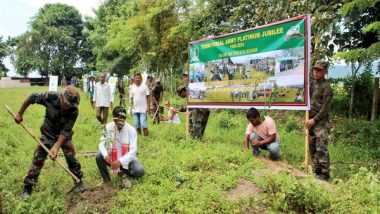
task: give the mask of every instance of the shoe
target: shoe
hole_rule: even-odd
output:
[[[255,157],[259,157],[261,152],[259,151],[261,150],[257,150],[253,149],[253,154]]]
[[[327,181],[329,180],[330,176],[329,175],[321,174],[317,174],[316,177],[318,180]]]
[[[23,198],[29,198],[27,197],[31,196],[32,192],[32,186],[24,186],[23,195],[22,193]]]
[[[81,181],[74,186],[72,191],[78,193],[79,192],[83,192],[85,188],[84,189],[84,185],[82,181]]]

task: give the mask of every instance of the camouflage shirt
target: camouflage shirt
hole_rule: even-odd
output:
[[[323,79],[318,81],[314,80],[311,82],[310,87],[311,108],[310,113],[310,118],[312,118],[317,122],[321,120],[328,120],[329,116],[328,112],[331,106],[332,101],[333,97],[333,92],[331,87],[326,79]]]
[[[35,103],[40,104],[46,107],[44,121],[40,128],[41,134],[51,139],[58,139],[59,135],[61,134],[67,137],[72,137],[73,133],[72,129],[78,116],[78,108],[71,108],[67,110],[61,109],[60,104],[60,98],[61,94],[57,92],[48,92],[44,93],[34,93],[29,96],[29,102],[34,105]]]

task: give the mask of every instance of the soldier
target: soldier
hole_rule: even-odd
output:
[[[328,112],[330,108],[333,97],[333,92],[328,82],[325,78],[327,71],[328,67],[328,63],[323,61],[316,61],[313,67],[313,75],[314,79],[311,83],[310,86],[311,108],[309,116],[309,120],[306,122],[305,127],[309,129],[310,141],[310,149],[311,157],[313,164],[313,168],[317,178],[324,180],[328,180],[330,177],[330,166],[328,148],[328,137],[330,130],[329,116]]]
[[[56,92],[36,93],[31,94],[23,103],[23,104],[15,117],[15,122],[18,124],[23,121],[23,114],[30,104],[34,104],[36,103],[45,106],[46,110],[43,124],[40,126],[41,136],[40,141],[48,148],[52,154],[50,158],[54,160],[57,157],[58,151],[61,147],[70,170],[77,178],[81,179],[83,175],[79,161],[75,158],[75,151],[72,140],[73,133],[72,129],[78,116],[78,107],[80,99],[80,94],[74,86],[69,85],[64,88],[61,93]],[[26,197],[32,194],[32,188],[37,182],[41,170],[44,164],[47,154],[42,148],[41,146],[38,146],[35,151],[33,160],[28,172],[24,180],[24,185],[23,196]],[[74,191],[83,191],[84,188],[81,180]]]
[[[163,96],[164,89],[162,85],[161,84],[160,78],[158,78],[154,81],[156,82],[152,90],[151,96],[152,94],[152,100],[153,110],[152,112],[155,117],[154,119],[153,117],[153,124],[158,123],[159,123],[160,119],[159,119],[162,112],[161,112],[160,108],[160,104],[162,100]]]
[[[125,86],[124,82],[123,77],[120,77],[117,87],[119,92],[119,102],[120,106],[125,107],[125,98],[124,100],[125,94]]]
[[[198,108],[196,109],[189,109],[190,113],[189,130],[192,137],[192,138],[197,139],[202,139],[208,120],[208,119],[210,112],[208,109],[202,109]],[[180,86],[177,90],[178,95],[183,98],[187,98],[188,94],[187,89],[185,86]],[[186,107],[182,107],[179,112],[186,112]]]

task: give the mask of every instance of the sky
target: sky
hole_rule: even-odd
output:
[[[42,6],[48,3],[62,3],[67,4],[73,6],[84,16],[94,16],[93,9],[97,9],[100,4],[103,0],[0,0],[0,34],[5,40],[9,36],[13,37],[22,34],[28,30],[30,20],[38,11]],[[15,76],[16,74],[13,67],[10,62],[9,58],[5,59],[5,64],[10,71],[8,72],[8,76]]]

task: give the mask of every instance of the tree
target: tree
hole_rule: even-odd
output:
[[[31,22],[31,27],[30,32],[22,36],[22,38],[16,52],[15,62],[19,69],[27,69],[24,71],[19,70],[19,72],[25,72],[37,69],[42,76],[57,75],[60,77],[64,76],[71,76],[75,74],[75,67],[79,59],[78,51],[80,46],[80,43],[83,38],[82,34],[83,24],[80,13],[73,7],[63,4],[47,4],[41,8]],[[25,54],[32,54],[31,56],[25,56]]]
[[[17,37],[17,45],[12,58],[12,62],[15,68],[16,72],[24,77],[27,77],[30,72],[33,71],[34,68],[38,67],[36,63],[39,63],[38,59],[35,55],[36,49],[35,45],[32,41],[31,35],[29,31]]]
[[[0,77],[2,76],[6,76],[7,70],[8,72],[8,68],[4,65],[3,60],[8,56],[9,52],[8,42],[5,41],[4,42],[2,37],[0,37]]]
[[[343,18],[342,25],[343,23],[344,28],[340,36],[336,39],[339,45],[339,52],[334,55],[334,58],[344,60],[351,65],[351,70],[352,84],[350,94],[349,118],[352,118],[355,95],[355,84],[358,71],[364,64],[380,57],[380,0],[374,0],[366,1],[362,0],[346,0],[343,6],[339,12]]]

